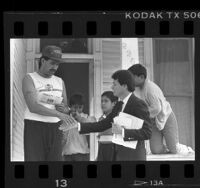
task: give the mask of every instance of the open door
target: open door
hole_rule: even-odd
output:
[[[61,63],[56,73],[56,75],[62,78],[65,83],[66,91],[68,100],[69,102],[70,97],[75,93],[80,93],[83,95],[85,104],[84,105],[84,113],[90,114],[89,113],[89,63]]]

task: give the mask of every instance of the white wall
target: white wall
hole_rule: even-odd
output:
[[[11,84],[10,82],[11,94],[11,134],[11,160],[14,161],[23,161],[24,159],[23,143],[24,121],[24,112],[26,105],[23,97],[22,90],[22,80],[26,73],[27,68],[26,61],[26,43],[27,43],[26,39],[11,39],[10,42],[10,74],[11,80],[10,78]]]
[[[136,38],[122,38],[122,69],[127,69],[134,64],[140,63],[139,62],[139,54],[138,43],[138,39]]]

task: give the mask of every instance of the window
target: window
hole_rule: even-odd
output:
[[[88,39],[86,38],[67,38],[51,39],[47,38],[43,39],[45,38],[41,39],[40,40],[40,51],[42,50],[44,46],[49,45],[53,45],[58,46],[62,49],[62,53],[73,53],[86,54],[90,53],[88,42]]]
[[[189,45],[188,40],[184,39],[175,39],[165,40],[155,39],[155,51],[156,63],[173,63],[178,62],[176,63],[184,62],[188,62],[189,60]]]

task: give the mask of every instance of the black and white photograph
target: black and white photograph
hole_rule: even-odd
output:
[[[39,161],[66,161],[70,162],[81,161],[195,161],[195,131],[194,68],[195,38],[10,38],[10,158],[10,162],[22,161],[26,162]]]

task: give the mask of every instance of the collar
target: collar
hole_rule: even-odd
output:
[[[124,107],[127,103],[129,99],[132,94],[131,92],[130,94],[128,94],[123,100],[124,105],[123,103]]]

